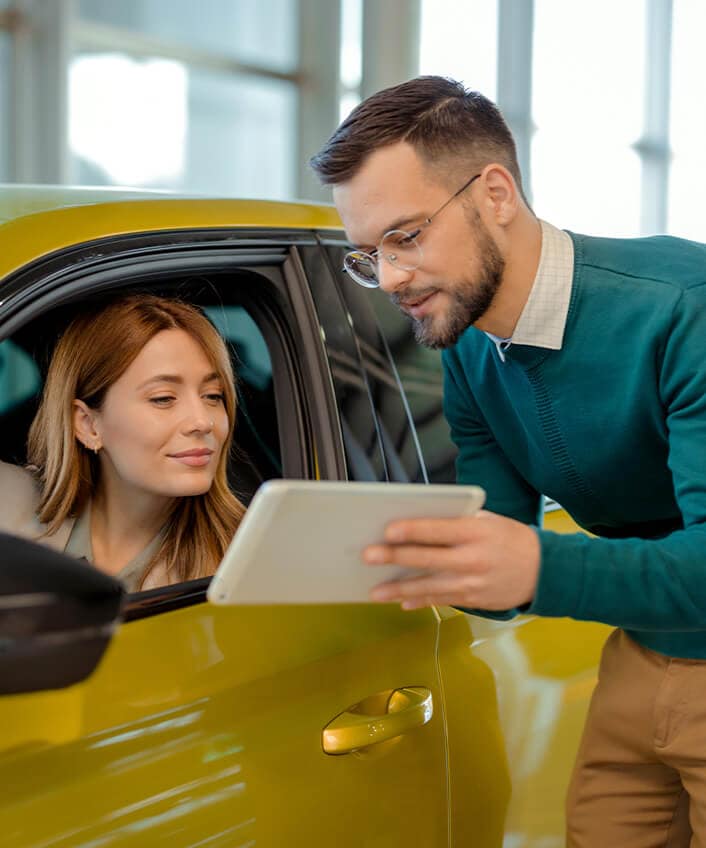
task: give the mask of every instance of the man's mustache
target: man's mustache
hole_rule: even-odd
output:
[[[396,292],[389,295],[391,302],[399,308],[411,305],[424,299],[434,293],[438,291],[441,287],[437,285],[433,285],[418,289],[407,289],[402,292]]]

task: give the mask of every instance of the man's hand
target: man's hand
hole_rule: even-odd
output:
[[[391,564],[420,569],[428,573],[413,578],[380,584],[371,591],[371,599],[380,602],[401,602],[403,608],[410,609],[432,605],[452,605],[496,611],[513,608],[531,602],[535,593],[540,563],[540,543],[535,530],[520,522],[486,511],[481,511],[472,517],[401,521],[391,523],[385,530],[385,544],[370,546],[363,551],[363,559],[368,565]]]

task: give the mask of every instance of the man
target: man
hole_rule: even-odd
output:
[[[482,485],[487,490],[487,511],[468,519],[400,522],[387,528],[386,544],[366,549],[369,564],[393,562],[429,570],[429,575],[376,588],[374,600],[400,601],[405,608],[448,603],[506,619],[519,611],[603,622],[617,626],[607,643],[568,798],[569,846],[706,846],[706,338],[706,246],[673,238],[601,239],[567,233],[537,219],[524,199],[513,139],[498,110],[487,99],[446,78],[422,77],[375,94],[355,109],[310,164],[332,192],[354,250],[346,258],[347,272],[362,285],[381,287],[412,320],[419,343],[444,350],[445,410],[458,450],[457,481]],[[560,535],[541,529],[541,493],[553,497],[591,534]],[[606,203],[620,202],[606,185]]]

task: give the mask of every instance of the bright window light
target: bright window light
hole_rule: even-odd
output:
[[[532,192],[536,213],[557,225],[588,234],[638,236],[640,227],[641,169],[639,154],[632,148],[643,132],[645,0],[594,0],[589,4],[568,3],[564,0],[535,0],[535,22],[533,56],[533,119],[537,128],[532,147]]]
[[[186,70],[180,63],[161,59],[138,61],[119,54],[77,56],[71,63],[69,77],[69,135],[71,152],[76,157],[83,159],[88,171],[96,168],[103,178],[96,181],[131,186],[157,186],[178,183],[184,172],[188,93]]]
[[[360,101],[360,89],[362,74],[362,17],[363,13],[362,0],[341,0],[341,46],[339,74],[342,91],[339,108],[339,120],[343,121]]]
[[[675,0],[673,10],[673,60],[671,102],[671,146],[674,153],[670,176],[670,190],[668,208],[668,231],[676,235],[704,242],[706,238],[706,219],[703,213],[703,198],[706,193],[706,170],[703,163],[703,153],[706,140],[706,108],[704,94],[704,81],[706,77],[706,53],[703,47],[703,35],[706,30],[706,4],[692,0]]]
[[[420,74],[448,76],[462,81],[469,88],[480,92],[492,100],[496,100],[497,84],[497,0],[421,0],[421,31],[419,62]]]

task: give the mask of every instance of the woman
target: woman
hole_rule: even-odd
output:
[[[7,494],[0,509],[0,529],[31,537],[79,557],[85,557],[101,570],[119,577],[130,591],[212,575],[245,511],[227,485],[226,467],[233,431],[236,405],[233,374],[225,344],[208,320],[191,305],[147,295],[132,295],[80,315],[66,328],[53,353],[41,403],[29,433],[27,470],[0,464],[0,488]]]

